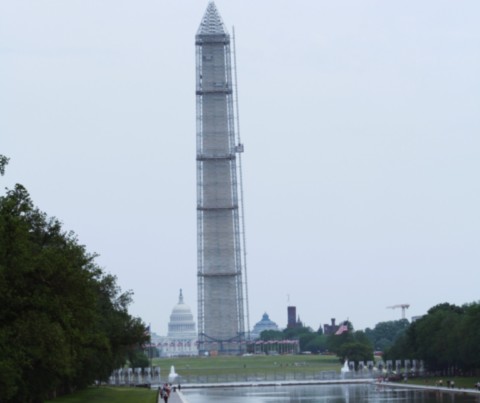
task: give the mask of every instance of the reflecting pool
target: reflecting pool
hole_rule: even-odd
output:
[[[474,402],[479,403],[480,399],[479,395],[465,395],[456,393],[440,392],[394,388],[369,384],[345,384],[341,385],[304,385],[294,386],[260,387],[214,388],[181,390],[189,403],[221,402],[226,403],[235,403],[239,402],[258,403],[288,402],[293,403],[297,402],[306,403],[330,402],[341,403],[368,402],[393,402],[397,403],[412,402],[420,402],[425,403],[436,402],[449,403],[453,402],[458,403]]]

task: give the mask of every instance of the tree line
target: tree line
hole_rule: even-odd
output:
[[[367,328],[363,331],[355,331],[352,324],[347,321],[348,331],[338,335],[325,335],[320,327],[316,332],[307,327],[292,328],[281,331],[269,330],[261,333],[260,339],[264,341],[272,340],[299,339],[300,351],[309,351],[313,353],[332,353],[338,356],[340,362],[346,359],[357,362],[373,360],[373,350],[383,352],[383,360],[422,360],[426,369],[433,373],[454,375],[467,374],[477,374],[480,369],[480,302],[475,302],[459,306],[448,303],[444,303],[434,306],[423,316],[412,323],[405,319],[377,323],[373,329]]]
[[[132,317],[127,310],[132,298],[132,292],[122,292],[116,282],[116,277],[106,273],[95,263],[96,255],[88,252],[73,233],[64,230],[60,221],[49,216],[35,207],[26,189],[18,183],[14,189],[8,190],[0,199],[0,403],[37,402],[86,387],[96,381],[106,381],[114,368],[122,367],[129,357],[134,358],[139,347],[148,340],[145,324],[138,318]],[[2,176],[8,160],[1,155],[0,168]]]
[[[447,303],[443,303],[433,307],[422,317],[411,324],[405,332],[385,354],[385,359],[412,359],[423,360],[427,370],[446,374],[463,374],[479,372],[480,366],[480,304],[476,302],[459,306]]]
[[[365,331],[359,330],[355,331],[353,324],[349,321],[342,322],[348,330],[339,334],[325,334],[321,326],[316,332],[309,327],[301,327],[287,328],[283,330],[269,330],[263,331],[260,335],[260,340],[265,341],[295,339],[299,341],[300,352],[309,352],[319,354],[334,354],[338,356],[339,361],[343,363],[345,359],[358,363],[360,361],[366,362],[374,360],[374,351],[378,351],[382,352],[393,346],[398,339],[402,337],[409,326],[409,322],[405,319],[400,320],[380,322],[376,324],[374,328],[366,328]]]
[[[264,341],[275,340],[284,340],[295,339],[299,340],[300,352],[323,353],[334,354],[338,356],[340,362],[342,362],[347,358],[353,361],[368,361],[373,360],[373,347],[371,342],[363,331],[355,331],[352,324],[348,321],[344,323],[348,329],[340,334],[334,334],[328,335],[324,334],[321,326],[317,331],[313,331],[310,327],[306,327],[288,328],[281,331],[273,330],[269,330],[263,331],[260,335],[260,339]]]

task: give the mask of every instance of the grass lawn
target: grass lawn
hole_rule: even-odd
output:
[[[144,388],[128,388],[118,387],[114,388],[108,387],[92,387],[78,392],[71,395],[60,397],[54,400],[50,400],[46,402],[63,403],[133,403],[157,403],[157,391]]]
[[[478,377],[477,378],[471,377],[430,377],[428,378],[414,378],[408,379],[407,383],[410,384],[431,386],[435,386],[439,380],[443,380],[443,386],[447,387],[447,381],[450,380],[455,382],[455,388],[475,389],[475,384],[480,381]]]
[[[288,373],[301,372],[306,373],[324,371],[339,371],[342,365],[336,356],[310,355],[256,355],[254,356],[229,356],[174,358],[161,358],[153,359],[153,366],[159,366],[161,369],[162,376],[168,375],[171,366],[175,366],[175,372],[184,377],[188,376],[232,374],[243,375],[256,374],[270,374],[282,372],[290,372]]]

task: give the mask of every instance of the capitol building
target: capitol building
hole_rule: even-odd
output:
[[[184,303],[184,299],[182,289],[180,289],[179,294],[178,303],[173,307],[168,325],[168,331],[167,336],[161,336],[155,333],[151,333],[151,343],[157,347],[160,357],[198,356],[198,335],[194,318],[190,307]],[[261,320],[256,323],[250,334],[250,340],[255,340],[259,338],[262,331],[267,330],[279,330],[278,325],[270,319],[268,314],[264,313]]]
[[[194,356],[198,355],[197,340],[198,335],[197,333],[193,315],[189,306],[184,303],[182,290],[180,288],[179,301],[174,307],[170,316],[170,320],[168,326],[168,335],[165,337],[157,336],[155,341],[161,357],[166,357],[189,356]]]

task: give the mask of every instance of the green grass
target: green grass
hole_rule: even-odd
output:
[[[407,383],[410,384],[431,386],[435,386],[439,380],[443,380],[443,386],[447,387],[447,380],[453,380],[455,383],[455,388],[474,389],[476,383],[480,381],[478,377],[477,378],[473,377],[451,377],[445,376],[447,377],[440,377],[418,378],[414,378],[408,379]]]
[[[270,374],[284,372],[292,373],[297,372],[309,373],[323,371],[340,371],[341,364],[336,356],[306,355],[280,355],[274,356],[264,355],[257,355],[255,356],[228,356],[206,357],[170,358],[158,358],[153,360],[153,366],[160,366],[163,376],[168,374],[172,365],[175,367],[175,372],[184,377],[191,376],[207,375],[211,376],[228,374],[233,375],[246,375],[258,373],[263,374]]]
[[[167,376],[171,366],[175,366],[175,371],[183,377],[209,375],[207,376],[236,375],[267,375],[283,373],[316,373],[322,371],[339,371],[342,366],[337,357],[333,356],[311,355],[296,355],[258,356],[236,357],[225,356],[211,357],[164,358],[154,359],[152,365],[161,367],[162,377]],[[141,388],[113,387],[92,387],[69,396],[61,397],[47,402],[58,403],[151,403],[156,403],[157,391]],[[448,379],[455,380],[455,388],[473,389],[475,384],[479,379],[471,377],[432,377],[430,378],[409,378],[407,383],[412,384],[433,386],[442,378],[445,386]]]
[[[339,371],[342,365],[336,356],[304,355],[286,355],[270,356],[257,355],[244,357],[238,356],[198,357],[178,358],[161,358],[153,359],[152,366],[160,366],[163,378],[169,374],[171,365],[175,366],[175,371],[183,377],[194,376],[219,376],[227,374],[240,376],[245,375],[267,375],[283,373],[293,374],[298,373],[316,373],[322,371]],[[62,397],[49,401],[53,403],[78,403],[82,402],[97,403],[151,403],[156,402],[156,391],[140,388],[114,387],[94,387],[77,392],[72,395]]]
[[[80,391],[68,396],[63,396],[56,399],[47,401],[47,402],[62,403],[132,403],[156,403],[157,399],[157,391],[144,388],[130,388],[118,387],[114,388],[110,387],[92,387],[85,390]]]

